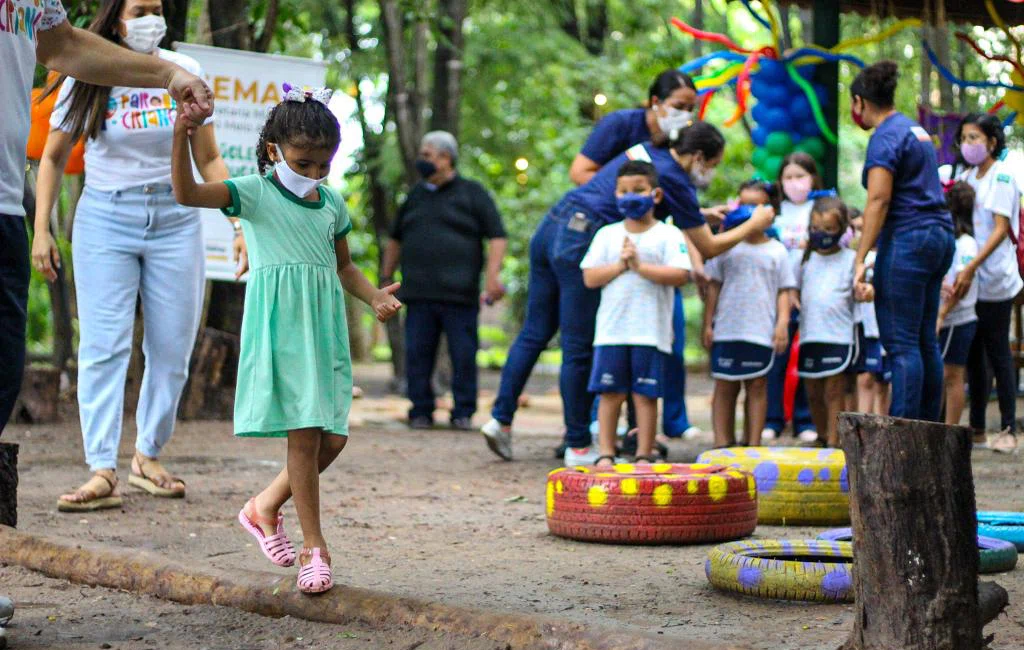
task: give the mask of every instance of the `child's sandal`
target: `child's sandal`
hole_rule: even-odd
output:
[[[295,551],[292,543],[285,533],[283,526],[283,516],[279,512],[275,520],[260,516],[256,511],[255,501],[253,497],[247,504],[253,513],[250,517],[246,512],[245,506],[240,511],[238,517],[239,522],[245,530],[255,537],[263,554],[275,565],[283,567],[290,567],[294,565],[296,557]],[[261,525],[274,526],[276,531],[274,535],[267,536]]]
[[[616,463],[616,457],[613,455],[600,455],[594,462],[594,466],[598,466],[601,461],[606,460],[610,460],[613,467]]]
[[[309,554],[309,562],[301,567],[297,579],[297,586],[300,591],[307,594],[316,594],[325,592],[333,587],[333,577],[331,568],[329,563],[330,557],[328,553],[322,552],[320,548],[303,548],[303,555]],[[323,559],[322,555],[327,557],[327,562]]]
[[[634,460],[635,463],[645,462],[649,464],[656,464],[662,462],[661,458],[652,454],[647,456],[636,456]]]

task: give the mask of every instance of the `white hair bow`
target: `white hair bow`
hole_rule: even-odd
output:
[[[333,94],[333,90],[325,87],[309,89],[293,86],[285,82],[282,87],[285,93],[282,101],[290,101],[305,102],[309,99],[315,100],[327,106]]]

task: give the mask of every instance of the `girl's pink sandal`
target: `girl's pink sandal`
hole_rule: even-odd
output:
[[[303,553],[310,553],[309,562],[301,567],[297,580],[297,585],[300,591],[307,594],[315,594],[325,592],[333,587],[333,577],[330,565],[322,559],[321,548],[303,549]],[[326,554],[328,561],[330,556]]]
[[[263,554],[275,565],[283,567],[290,567],[294,565],[296,557],[294,547],[284,531],[283,524],[283,517],[279,512],[276,520],[268,519],[257,514],[253,497],[248,503],[253,514],[252,516],[247,515],[244,507],[239,513],[238,520],[244,529],[255,537]],[[276,526],[276,531],[275,535],[267,536],[260,524],[268,526]]]

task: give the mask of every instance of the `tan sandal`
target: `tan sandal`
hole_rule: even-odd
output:
[[[161,465],[157,459],[145,457],[137,452],[133,457],[128,481],[130,485],[141,489],[154,496],[165,498],[185,498],[185,482],[179,478],[172,475]],[[174,484],[171,488],[165,487],[168,483]]]
[[[63,512],[88,512],[106,509],[120,508],[123,504],[122,498],[117,492],[118,481],[115,474],[112,479],[97,471],[90,479],[73,493],[59,496],[57,504],[57,510]],[[100,479],[106,483],[107,489],[106,493],[101,495],[98,487],[89,487],[98,485],[96,479]]]

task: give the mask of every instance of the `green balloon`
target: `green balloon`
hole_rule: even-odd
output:
[[[818,136],[805,138],[795,145],[795,150],[807,153],[816,159],[820,159],[825,155],[826,149],[825,142]]]
[[[761,147],[757,147],[754,151],[751,160],[755,168],[756,169],[760,169],[765,161],[771,154],[765,149]]]
[[[793,142],[791,137],[787,132],[777,131],[768,135],[765,142],[765,148],[772,154],[780,156],[785,156],[793,150]]]
[[[758,168],[758,170],[763,178],[769,180],[778,178],[779,173],[782,167],[784,155],[777,155],[773,154],[768,156]]]

